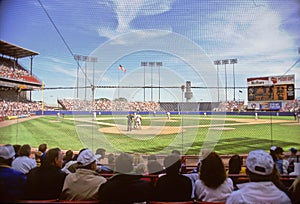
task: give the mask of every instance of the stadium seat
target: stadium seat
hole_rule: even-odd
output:
[[[68,204],[95,204],[100,202],[95,200],[87,201],[89,200],[82,201],[78,201],[74,200],[76,201],[61,200],[60,199],[59,203]]]
[[[169,201],[148,201],[147,204],[192,204],[195,202],[193,201],[178,201],[176,202],[177,201],[170,202],[172,201],[167,202]]]
[[[16,203],[55,203],[59,202],[55,199],[48,199],[46,200],[21,200]]]
[[[58,204],[62,203],[65,204],[94,204],[99,203],[99,201],[93,200],[92,201],[86,200],[81,201],[77,200],[72,201],[66,200],[59,200],[51,199],[49,200],[23,200],[16,202],[19,203],[42,203],[46,204],[44,203],[55,204],[53,203]]]

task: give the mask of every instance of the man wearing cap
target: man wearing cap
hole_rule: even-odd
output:
[[[284,151],[282,147],[277,147],[275,150],[276,160],[275,162],[277,166],[277,168],[280,174],[288,174],[288,168],[289,164],[288,160],[286,160],[284,155]]]
[[[98,174],[96,171],[97,164],[96,163],[97,158],[94,154],[90,149],[84,149],[79,155],[77,159],[78,166],[75,173],[68,174],[65,180],[62,192],[61,199],[66,200],[98,200],[98,189],[102,184],[106,182],[106,179]]]
[[[18,200],[23,198],[24,194],[26,179],[26,175],[23,173],[19,171],[12,168],[11,169],[11,165],[15,155],[15,152],[13,146],[9,145],[3,145],[5,146],[0,146],[0,203],[15,202]]]
[[[245,203],[265,203],[280,204],[284,203],[287,204],[291,203],[290,198],[284,192],[280,190],[275,186],[271,180],[271,178],[274,166],[274,162],[272,158],[269,154],[262,150],[254,150],[256,151],[251,151],[248,155],[246,162],[247,172],[250,182],[240,185],[239,186],[239,190],[232,192],[230,196],[227,199],[226,203],[231,204],[240,203],[238,204]]]

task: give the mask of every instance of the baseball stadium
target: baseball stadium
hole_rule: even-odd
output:
[[[86,147],[96,154],[97,149],[103,148],[107,155],[100,159],[105,165],[109,165],[109,154],[115,159],[124,153],[133,155],[134,168],[138,167],[138,161],[146,161],[150,155],[156,155],[161,163],[173,150],[179,153],[185,174],[193,172],[201,160],[211,152],[219,154],[227,171],[230,159],[234,154],[243,157],[242,166],[246,168],[248,153],[257,150],[263,150],[268,153],[275,148],[280,147],[286,160],[291,156],[291,149],[300,149],[300,83],[299,74],[300,56],[299,39],[300,15],[296,16],[294,20],[299,26],[294,26],[287,20],[300,10],[299,2],[291,1],[283,7],[289,15],[278,12],[282,5],[280,2],[260,1],[232,3],[239,15],[246,15],[242,19],[229,20],[231,27],[222,20],[222,9],[234,17],[234,13],[223,1],[201,2],[191,1],[191,6],[178,1],[162,2],[154,0],[137,2],[117,1],[108,1],[48,2],[40,0],[32,0],[25,2],[3,0],[0,4],[3,17],[1,21],[0,46],[0,146],[29,144],[31,148],[30,158],[34,158],[41,144],[46,144],[48,149],[59,148],[65,156],[68,149],[78,156]],[[262,33],[275,28],[268,23],[264,24],[260,19],[267,19],[275,24],[283,25],[276,35]],[[287,187],[291,187],[296,177],[281,173],[281,180]],[[56,200],[47,203],[75,203],[66,199]],[[239,184],[250,181],[243,176],[237,176]],[[192,197],[192,203],[201,203],[205,200]],[[157,181],[158,177],[152,177],[145,173],[145,178]],[[102,176],[108,179],[113,175],[102,172]],[[242,13],[246,7],[250,8],[249,13]],[[250,36],[249,31],[256,33]],[[206,17],[199,17],[202,13]],[[212,12],[215,16],[209,17]],[[281,41],[286,43],[274,43]]]

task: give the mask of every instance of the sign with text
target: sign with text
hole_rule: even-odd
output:
[[[265,77],[249,78],[247,79],[248,87],[248,101],[275,101],[290,100],[294,100],[295,98],[295,92],[294,87],[295,79],[294,75],[286,75],[284,76],[275,76]]]

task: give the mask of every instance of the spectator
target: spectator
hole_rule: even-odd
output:
[[[63,157],[63,168],[67,162],[68,164],[68,162],[73,160],[73,158],[74,154],[72,150],[67,150],[69,151],[66,151],[65,155]]]
[[[22,145],[18,153],[19,156],[13,160],[12,164],[12,168],[13,168],[20,171],[25,174],[27,174],[29,171],[37,166],[35,159],[30,158],[31,150],[31,149],[30,145],[26,144],[25,144],[23,145]]]
[[[228,162],[229,166],[228,173],[231,174],[244,174],[246,173],[246,169],[247,168],[243,167],[243,158],[240,156],[236,154],[236,155],[231,156],[230,160],[229,158],[229,164]]]
[[[101,160],[105,158],[106,150],[102,148],[98,148],[96,151],[95,156],[96,154],[97,160],[97,172],[102,173],[113,173],[113,169],[112,169],[108,166],[101,164]]]
[[[13,146],[14,150],[16,154],[15,153],[15,157],[16,159],[19,155],[18,154],[19,149],[20,151],[21,145],[20,144],[16,144],[14,145]]]
[[[153,186],[148,182],[140,179],[142,175],[135,175],[132,173],[133,169],[133,160],[132,156],[126,153],[122,153],[116,158],[115,171],[119,173],[117,173],[105,183],[100,186],[99,191],[99,198],[101,202],[106,203],[123,203],[144,202],[152,199],[153,193]]]
[[[163,166],[157,161],[157,157],[154,155],[149,155],[147,165],[148,174],[160,174],[165,173],[164,170]]]
[[[15,152],[13,146],[9,145],[3,145],[5,146],[0,146],[0,203],[6,203],[15,202],[18,200],[23,199],[24,193],[24,189],[26,181],[26,175],[19,171],[12,168],[11,169],[11,165],[15,155]]]
[[[115,162],[115,158],[114,154],[111,153],[107,155],[108,162],[108,166],[110,169],[114,169]]]
[[[98,160],[103,159],[104,159],[106,154],[106,150],[102,148],[99,148],[97,149],[95,154],[100,156]]]
[[[291,198],[291,194],[288,190],[288,189],[281,180],[281,174],[280,174],[276,165],[275,163],[273,169],[271,176],[271,180],[276,187],[280,190],[286,193],[289,198]]]
[[[251,151],[248,155],[246,162],[247,169],[247,173],[250,180],[250,182],[240,185],[240,189],[231,193],[226,202],[232,204],[239,203],[268,203],[279,204],[283,203],[287,204],[291,203],[290,199],[284,192],[280,190],[273,184],[272,179],[272,174],[274,166],[274,162],[271,155],[262,150],[254,150],[256,151]]]
[[[180,156],[181,160],[181,166],[180,173],[182,173],[182,174],[186,172],[185,157],[182,157],[180,151],[176,149],[175,149],[171,151],[171,154],[175,154],[179,156]]]
[[[294,163],[295,171],[291,173],[293,174],[291,175],[296,175],[297,177],[294,181],[292,185],[290,186],[289,190],[292,194],[292,200],[294,204],[299,204],[300,202],[300,163]]]
[[[144,163],[144,160],[141,154],[134,154],[133,157],[133,165],[136,166],[141,163]]]
[[[42,163],[46,153],[47,149],[47,144],[43,143],[39,145],[38,150],[39,151],[43,152],[42,153],[41,159],[41,163]]]
[[[79,153],[74,155],[72,160],[66,163],[64,167],[63,166],[62,171],[66,173],[67,174],[68,174],[76,172],[77,169],[79,165],[78,164],[77,159],[80,153],[87,149],[88,148],[84,148],[80,150]]]
[[[288,172],[288,168],[289,164],[287,160],[285,159],[284,158],[284,152],[282,148],[281,147],[277,147],[275,150],[276,161],[275,162],[277,166],[278,170],[280,174],[287,174]]]
[[[61,199],[68,200],[98,200],[98,190],[101,185],[106,182],[106,179],[98,174],[96,171],[96,165],[97,167],[96,161],[97,159],[93,152],[89,149],[86,149],[79,154],[77,161],[79,165],[75,173],[69,174],[66,178],[64,182]]]
[[[211,150],[209,149],[204,148],[201,150],[201,154],[197,164],[197,167],[192,170],[192,173],[199,173],[201,165],[201,161],[208,156],[211,152]]]
[[[144,175],[146,172],[146,165],[143,163],[139,163],[139,164],[135,166],[134,170],[135,174],[142,175]]]
[[[297,155],[297,149],[293,147],[291,148],[290,149],[290,156],[288,158],[289,165],[288,169],[288,173],[294,172],[294,164],[295,162],[299,162],[299,159]]]
[[[224,164],[222,160],[219,155],[215,152],[211,152],[207,157],[202,160],[200,169],[199,180],[196,181],[195,186],[195,196],[197,200],[208,202],[225,202],[227,198],[234,189],[232,180],[226,176],[226,172]]]
[[[273,159],[274,163],[277,159],[275,153],[275,151],[277,147],[276,146],[272,146],[270,149],[270,154]]]
[[[41,166],[41,160],[42,152],[37,150],[36,152],[35,150],[35,160],[38,168],[39,167]]]
[[[166,175],[161,176],[158,180],[156,185],[155,192],[155,200],[162,201],[187,201],[193,199],[191,198],[192,192],[192,185],[191,180],[187,177],[180,174],[181,164],[180,156],[177,154],[169,154],[164,160],[164,164],[166,171]]]
[[[229,160],[229,165],[228,174],[246,174],[246,170],[245,167],[241,166],[243,165],[243,158],[236,154],[237,155],[233,155]],[[238,188],[236,184],[237,184],[237,181],[238,177],[232,176],[233,177],[229,177],[232,179],[234,187],[234,190],[237,190]]]
[[[67,174],[61,171],[63,160],[63,156],[61,150],[58,148],[54,148],[49,150],[48,150],[41,165],[41,167],[37,167],[29,171],[27,181],[27,199],[35,200],[52,199],[58,199],[62,190],[65,178]]]

